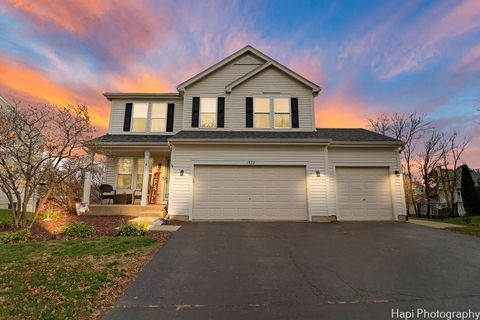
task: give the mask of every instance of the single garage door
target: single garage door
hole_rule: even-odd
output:
[[[263,220],[307,220],[306,174],[304,166],[195,166],[194,171],[195,176],[194,181],[193,219],[240,219]]]
[[[337,192],[337,200],[339,213],[338,220],[393,220],[391,193],[388,168],[381,168],[337,167],[336,170]]]

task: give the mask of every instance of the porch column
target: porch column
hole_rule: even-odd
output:
[[[85,172],[83,190],[83,195],[82,202],[89,204],[90,198],[91,189],[92,177],[91,167],[93,163],[94,159],[94,153],[93,151],[89,151],[88,157],[87,168]]]
[[[145,150],[144,157],[143,180],[142,188],[141,201],[141,206],[146,206],[148,202],[148,190],[149,174],[150,170],[149,165],[150,152]]]

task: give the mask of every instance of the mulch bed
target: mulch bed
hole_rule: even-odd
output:
[[[30,241],[37,241],[56,240],[63,239],[62,229],[68,225],[75,222],[84,222],[96,227],[96,236],[115,236],[117,233],[117,227],[119,227],[122,222],[134,219],[137,216],[84,216],[66,215],[66,216],[55,218],[49,221],[38,219],[30,230],[31,232]],[[157,238],[161,240],[167,240],[171,236],[171,232],[148,231],[147,236]],[[4,224],[0,224],[0,232],[6,232],[15,230],[12,225]],[[163,224],[170,225],[182,225],[187,222],[176,220],[166,220]]]
[[[50,221],[38,220],[31,229],[31,241],[43,241],[53,239],[62,239],[63,237],[61,231],[64,227],[74,222],[84,222],[96,227],[96,236],[112,236],[116,235],[118,226],[123,222],[136,218],[136,216],[78,216],[70,215],[65,217],[56,218]],[[150,231],[146,233],[148,236],[166,240],[170,237],[171,233],[167,232]]]

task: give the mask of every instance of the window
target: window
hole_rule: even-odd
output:
[[[133,158],[119,158],[118,160],[117,177],[117,184],[116,188],[119,189],[131,189],[132,182],[133,164]]]
[[[148,103],[134,103],[133,107],[132,124],[132,132],[145,132],[146,130],[147,123],[148,109]]]
[[[136,183],[136,188],[137,190],[141,190],[143,186],[143,182],[144,164],[144,158],[139,158],[137,162],[137,166]],[[150,158],[149,161],[149,181],[151,181],[151,178],[153,166],[153,158]]]
[[[254,127],[257,128],[270,128],[270,99],[268,98],[254,98]]]
[[[290,113],[290,100],[287,98],[275,98],[273,99],[274,107],[274,127],[277,128],[290,128],[291,126]]]
[[[215,128],[217,125],[217,98],[212,98],[202,97],[200,100],[200,127],[203,128]]]
[[[150,131],[153,132],[165,132],[166,130],[167,107],[167,103],[152,103],[151,116],[151,122]]]

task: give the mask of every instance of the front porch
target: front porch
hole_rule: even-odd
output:
[[[92,172],[86,172],[85,177],[83,195],[83,202],[89,205],[89,215],[117,215],[162,217],[166,216],[166,206],[168,202],[169,190],[170,158],[170,151],[168,146],[137,147],[133,146],[127,147],[102,145],[89,148],[91,161],[97,155],[105,156],[105,175],[102,180],[98,194],[92,195]]]
[[[135,205],[114,205],[116,204],[108,205],[92,204],[89,206],[90,210],[87,215],[115,216],[121,215],[128,216],[151,217],[155,217],[164,218],[166,215],[165,205],[149,205],[145,206]]]

